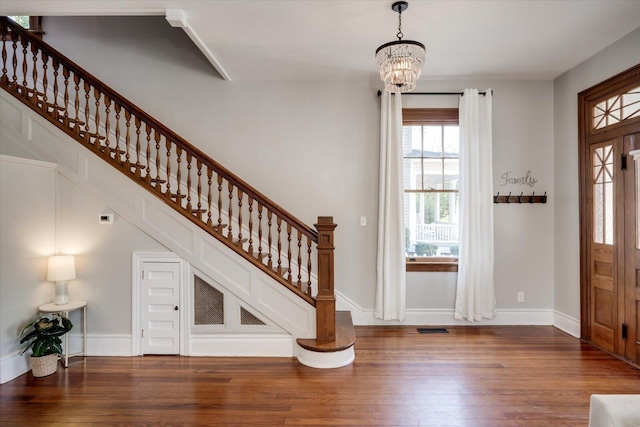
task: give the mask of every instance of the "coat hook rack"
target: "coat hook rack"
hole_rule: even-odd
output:
[[[508,204],[515,203],[519,204],[526,203],[532,204],[535,203],[547,203],[547,194],[545,191],[543,195],[536,195],[534,191],[531,195],[525,195],[522,191],[520,195],[513,195],[510,191],[508,195],[502,195],[502,197],[499,192],[493,196],[493,202],[496,204],[500,203],[504,203]]]

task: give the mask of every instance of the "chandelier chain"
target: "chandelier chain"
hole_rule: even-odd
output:
[[[402,40],[403,35],[401,27],[402,27],[401,14],[402,16],[402,9],[401,7],[398,11],[399,15],[398,32],[397,34],[398,40]]]

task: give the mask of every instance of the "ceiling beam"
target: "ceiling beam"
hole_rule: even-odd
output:
[[[223,79],[230,82],[232,79],[215,56],[189,24],[186,15],[182,9],[166,9],[165,14],[166,19],[172,27],[182,28],[196,46],[213,66]]]

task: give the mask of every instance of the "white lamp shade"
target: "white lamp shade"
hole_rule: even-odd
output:
[[[75,260],[74,256],[68,255],[61,256],[51,256],[48,260],[48,266],[47,281],[59,281],[72,280],[76,278],[75,264]]]

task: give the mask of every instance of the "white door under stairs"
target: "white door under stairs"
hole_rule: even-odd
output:
[[[179,273],[181,264],[173,262],[145,262],[143,266],[142,279],[142,354],[179,354],[180,348],[180,280]]]

